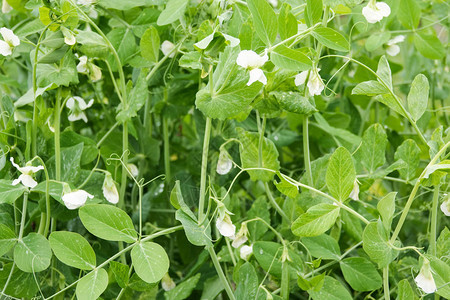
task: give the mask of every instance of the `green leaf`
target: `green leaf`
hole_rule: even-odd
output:
[[[85,31],[79,30],[76,36],[78,46],[81,52],[90,57],[97,57],[102,58],[107,57],[109,49],[108,45],[102,37],[98,34],[92,31]]]
[[[313,300],[353,300],[350,294],[344,286],[337,280],[329,276],[325,276],[324,282],[322,287],[319,291],[311,290],[308,291],[309,295],[311,296]]]
[[[367,253],[371,260],[377,263],[379,268],[385,267],[391,263],[398,255],[398,251],[392,249],[388,244],[388,236],[386,231],[380,221],[378,222],[372,222],[368,224],[364,230],[363,235],[363,250]],[[398,242],[394,244],[398,247]]]
[[[400,176],[408,181],[416,177],[416,173],[419,167],[420,163],[420,149],[413,139],[406,140],[398,147],[394,157],[397,160],[401,159],[406,163],[406,167],[399,170]]]
[[[312,61],[304,54],[298,50],[291,49],[283,45],[280,45],[274,49],[270,56],[272,63],[277,67],[289,70],[296,71],[302,71],[309,70],[312,66]]]
[[[158,26],[162,26],[170,24],[178,20],[179,19],[184,17],[184,14],[186,9],[189,2],[188,0],[169,0],[167,3],[166,8],[162,11],[157,20],[157,24]]]
[[[194,276],[190,277],[190,278],[185,280],[174,288],[164,293],[165,299],[168,300],[183,300],[188,298],[191,294],[195,287],[196,287],[201,275],[202,274],[198,273]]]
[[[352,93],[352,94],[359,95],[375,96],[378,95],[385,94],[389,93],[389,90],[380,83],[377,81],[371,80],[369,81],[365,81],[360,83],[353,88]]]
[[[129,10],[135,7],[155,5],[155,1],[153,0],[135,0],[131,1],[115,0],[98,0],[98,4],[99,4],[103,7],[111,9],[124,10]]]
[[[450,254],[450,231],[446,226],[441,232],[436,242],[436,256],[439,257],[449,256]]]
[[[255,257],[262,269],[274,276],[281,279],[282,268],[281,257],[283,249],[282,245],[274,242],[264,241],[258,241],[253,244],[253,253]]]
[[[256,299],[256,292],[257,294],[259,284],[257,275],[254,267],[248,262],[247,262],[238,268],[238,279],[236,283],[237,285],[235,293],[236,299]]]
[[[141,54],[143,57],[151,62],[157,62],[159,58],[160,38],[158,32],[156,28],[152,26],[150,26],[145,32],[142,37],[140,41],[140,46]]]
[[[180,67],[193,69],[202,70],[203,66],[202,65],[202,54],[199,52],[195,51],[191,51],[186,53],[181,56],[178,62]]]
[[[38,87],[45,87],[55,83],[58,86],[68,86],[71,84],[78,84],[78,73],[76,69],[76,65],[74,60],[74,56],[72,52],[68,51],[64,57],[62,64],[58,65],[52,64],[37,64],[37,83]]]
[[[334,205],[325,203],[321,203],[314,206],[308,209],[307,212],[299,216],[293,223],[291,229],[294,234],[298,236],[305,237],[311,237],[320,235],[324,233],[334,225],[338,216],[340,211],[339,207]]]
[[[384,95],[379,95],[374,98],[375,100],[380,102],[384,104],[399,114],[406,117],[404,111],[401,106],[396,99],[395,97],[390,94],[382,94]],[[399,99],[401,103],[401,101],[398,97],[397,99]]]
[[[311,114],[318,111],[315,106],[311,104],[308,98],[302,96],[300,93],[291,91],[287,92],[278,91],[274,91],[269,94],[274,96],[282,108],[285,110],[293,113],[310,115]]]
[[[323,116],[319,113],[314,113],[314,117],[317,122],[319,128],[320,128],[325,132],[333,136],[349,143],[353,146],[357,146],[359,145],[361,141],[360,137],[347,130],[345,130],[341,128],[337,128],[330,126]]]
[[[105,269],[101,268],[99,269],[95,269],[91,272],[82,278],[78,283],[76,287],[76,295],[78,300],[90,300],[99,298],[101,294],[105,291],[108,285],[108,274]]]
[[[370,173],[374,173],[377,168],[381,166],[385,163],[385,150],[388,142],[386,133],[382,125],[378,124],[373,124],[365,131],[363,137],[361,145],[356,154],[356,156],[359,160],[365,169]]]
[[[250,104],[259,92],[262,86],[261,82],[256,82],[249,86],[247,84],[249,76],[248,72],[236,65],[236,59],[239,51],[238,47],[227,47],[223,53],[219,56],[219,62],[213,74],[213,82],[214,86],[211,94],[210,83],[204,88],[197,93],[195,103],[197,107],[202,113],[211,118],[216,118],[222,120],[235,116],[248,108]]]
[[[327,168],[326,179],[327,186],[330,194],[341,202],[347,199],[354,187],[354,182],[356,178],[356,174],[351,155],[346,148],[342,147],[338,147],[331,157]]]
[[[61,149],[61,181],[69,182],[75,184],[79,178],[81,170],[80,165],[81,158],[83,151],[83,143],[80,143],[74,146]],[[49,174],[50,178],[55,178],[55,156],[52,156],[49,160],[47,164]]]
[[[322,16],[323,9],[323,5],[322,0],[307,0],[306,2],[305,15],[305,20],[308,27],[311,27],[320,21]]]
[[[425,57],[431,59],[439,59],[443,58],[446,54],[445,48],[444,47],[434,32],[432,34],[428,34],[424,32],[420,31],[416,31],[414,35],[414,44],[417,50]]]
[[[60,261],[69,266],[84,270],[90,270],[96,267],[96,257],[94,251],[86,239],[79,234],[74,232],[62,231],[55,231],[57,232],[52,232],[49,238],[50,245],[55,255]]]
[[[131,257],[134,268],[139,277],[145,281],[149,283],[154,283],[160,280],[167,272],[169,268],[169,259],[166,252],[163,247],[156,243],[152,242],[139,242],[131,251]]]
[[[350,49],[350,45],[348,41],[342,34],[335,30],[331,28],[327,27],[319,27],[313,30],[312,34],[317,41],[325,46],[325,47],[339,51],[348,52]]]
[[[11,204],[15,202],[17,198],[19,198],[27,189],[27,187],[26,187],[21,184],[20,184],[13,186],[11,180],[0,179],[0,203],[6,203]]]
[[[262,138],[261,149],[262,158],[260,157],[259,144],[260,135],[258,133],[248,132],[241,128],[237,128],[238,137],[241,143],[239,147],[242,166],[244,169],[249,168],[264,168],[276,171],[274,172],[259,170],[249,170],[248,172],[252,181],[260,180],[267,182],[272,180],[275,172],[279,170],[280,166],[278,159],[279,154],[273,142],[265,137]]]
[[[408,29],[414,29],[418,27],[420,19],[421,10],[419,6],[415,0],[401,0],[399,6],[398,5],[399,8],[397,14],[398,19],[403,26]]]
[[[114,275],[114,277],[117,283],[120,287],[124,289],[127,287],[129,279],[129,266],[125,264],[115,261],[111,261],[109,270],[110,269]]]
[[[0,270],[0,289],[7,295],[15,297],[27,299],[31,299],[35,296],[39,289],[36,283],[35,278],[36,274],[22,272],[19,268],[15,267],[11,273],[13,263],[9,263],[7,264],[3,264]],[[8,286],[4,289],[5,284],[8,280]],[[6,299],[10,298],[2,295],[2,298]]]
[[[180,209],[186,214],[194,220],[197,220],[196,217],[185,202],[183,197],[179,180],[177,180],[174,187],[171,192],[170,197],[170,201],[173,206],[177,209]]]
[[[280,182],[273,181],[277,189],[283,194],[289,197],[294,199],[299,193],[298,188],[297,186],[292,184],[285,179],[284,178],[282,175],[281,177],[278,173],[278,176],[280,180]]]
[[[395,200],[397,192],[391,192],[385,196],[379,201],[377,205],[377,210],[379,211],[385,229],[389,232],[391,227],[392,222],[395,211]]]
[[[385,55],[382,55],[380,59],[378,65],[378,67],[376,73],[378,76],[377,80],[381,83],[383,82],[388,88],[392,90],[393,89],[392,82],[392,76],[390,66],[388,61]]]
[[[137,116],[137,112],[140,110],[147,100],[148,96],[148,92],[147,83],[145,79],[145,75],[142,71],[140,75],[137,80],[137,81],[128,96],[128,102],[126,106],[121,102],[117,108],[119,112],[116,117],[117,121],[122,123],[127,120],[129,120],[133,117]]]
[[[408,279],[402,279],[397,285],[398,289],[397,296],[396,300],[413,300],[417,299],[417,296],[415,294],[408,281]]]
[[[422,74],[418,74],[414,79],[411,85],[410,91],[407,97],[409,111],[412,117],[415,121],[419,120],[427,108],[429,91],[429,85],[427,77]]]
[[[17,238],[14,231],[11,228],[4,224],[0,223],[0,256],[2,256],[8,252],[16,243],[17,242]]]
[[[365,43],[365,47],[367,51],[371,52],[377,49],[387,42],[388,42],[391,36],[390,32],[375,32],[370,35],[367,39]]]
[[[192,219],[191,217],[181,210],[177,210],[175,216],[176,220],[180,221],[182,223],[186,236],[190,243],[197,246],[206,246],[211,245],[211,232],[210,234],[211,229],[209,225],[207,225],[207,220],[204,221],[203,224],[199,225],[196,219]]]
[[[277,33],[277,17],[271,5],[265,0],[248,0],[247,3],[249,9],[253,17],[253,22],[255,30],[257,34],[265,45],[272,45],[276,39]]]
[[[305,245],[309,252],[312,256],[318,258],[323,259],[340,260],[340,249],[339,245],[335,239],[325,234],[313,237],[305,237],[300,240]]]
[[[123,67],[138,51],[137,47],[135,37],[131,28],[122,27],[118,27],[111,30],[107,35],[107,37],[110,41],[112,45],[116,50],[120,61]],[[117,70],[118,66],[117,58],[111,54],[108,57],[108,62],[110,63],[112,70]]]
[[[340,266],[345,279],[355,291],[360,291],[360,292],[376,290],[382,287],[382,279],[375,267],[370,261],[363,257],[349,257],[351,258],[346,258],[340,261]]]
[[[129,243],[134,243],[137,239],[137,234],[134,228],[131,218],[122,210],[114,206],[106,204],[91,204],[83,206],[79,210],[79,216],[85,228],[92,234],[104,240],[117,241],[123,241]]]
[[[288,3],[284,2],[281,7],[279,11],[278,20],[278,31],[281,39],[284,40],[296,34],[297,34],[298,30],[297,20],[291,11],[291,7]]]
[[[36,272],[40,272],[46,269],[50,266],[50,262],[52,257],[52,251],[49,243],[47,239],[43,236],[39,234],[35,233],[30,233],[25,237],[21,240],[19,240],[14,249],[14,261],[19,269],[25,272],[33,273]]]

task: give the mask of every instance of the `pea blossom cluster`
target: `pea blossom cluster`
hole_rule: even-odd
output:
[[[363,15],[366,19],[368,23],[376,23],[380,21],[385,17],[389,16],[391,12],[389,5],[383,2],[378,2],[375,0],[370,0],[367,6],[366,6],[362,9],[362,13]]]

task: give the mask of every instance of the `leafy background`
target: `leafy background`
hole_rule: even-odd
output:
[[[1,57],[0,70],[1,103],[0,166],[0,291],[8,297],[23,298],[134,299],[309,299],[374,299],[450,298],[449,223],[439,207],[448,198],[449,94],[448,85],[448,5],[445,1],[385,0],[392,10],[388,17],[370,25],[361,13],[368,2],[349,0],[265,1],[110,0],[82,1],[4,0],[14,9],[1,15],[0,25],[12,29],[21,41],[11,56]],[[225,206],[238,230],[247,224],[253,254],[246,261],[214,224]],[[269,82],[247,85],[248,71],[235,64],[240,50],[252,50],[262,55],[267,48],[270,60],[262,68]],[[20,175],[7,158],[14,157],[21,167],[29,160],[46,168],[35,176],[40,185],[30,190],[10,183]],[[326,87],[320,96],[308,97],[306,85],[295,86],[294,75],[318,67]],[[62,200],[65,183],[95,195],[79,210],[67,210]],[[425,260],[429,260],[438,291],[426,297],[413,281]],[[68,120],[67,100],[71,95],[94,100],[93,106],[85,110],[88,122]],[[116,207],[108,203],[102,194],[105,171],[112,173],[121,198]],[[230,174],[218,175],[216,169],[220,151],[226,151],[235,164]],[[86,75],[76,71],[82,54],[102,72],[101,80],[93,80],[93,65]],[[397,56],[387,55],[388,41],[398,35],[406,36]],[[169,274],[177,286],[166,292],[159,283]],[[138,174],[128,175],[127,162],[137,165]],[[350,199],[357,178],[360,198]],[[162,53],[163,41],[171,41],[175,47]],[[73,46],[64,42],[71,34],[77,40]]]

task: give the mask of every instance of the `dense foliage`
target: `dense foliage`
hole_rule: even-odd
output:
[[[368,0],[202,0],[3,0],[0,22],[0,285],[1,299],[244,299],[383,299],[450,298],[449,176],[450,160],[448,41],[448,2],[435,0]]]

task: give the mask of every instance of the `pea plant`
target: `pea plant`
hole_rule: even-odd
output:
[[[448,36],[449,3],[441,0],[197,0],[2,0],[0,55],[0,299],[262,299],[400,299],[450,299],[450,214],[449,177],[450,161]]]

